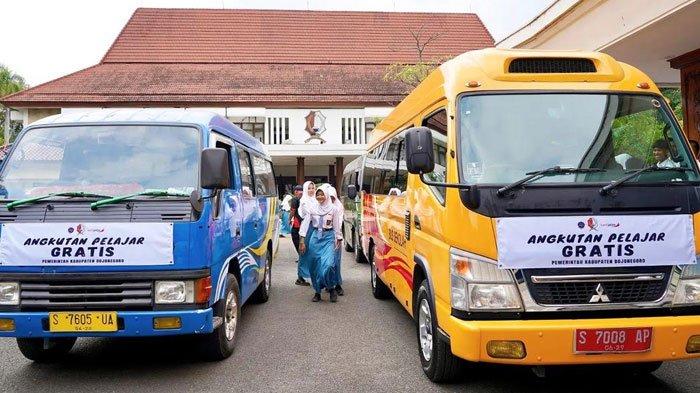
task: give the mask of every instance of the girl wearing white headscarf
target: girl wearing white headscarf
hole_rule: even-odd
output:
[[[337,213],[334,217],[338,222],[334,224],[342,228],[342,225],[344,213],[344,207],[337,195],[336,188],[329,185],[327,189],[328,189],[329,196],[335,208]],[[335,277],[336,286],[335,288],[338,295],[343,297],[344,291],[341,285],[342,284],[341,267],[342,251],[340,246],[335,251],[334,257],[336,278]],[[341,240],[342,238],[342,229],[341,231]]]
[[[300,250],[303,255],[308,254],[311,258],[310,270],[312,283],[315,293],[312,301],[317,302],[321,300],[321,292],[325,287],[329,292],[331,302],[337,302],[335,262],[335,251],[340,248],[342,237],[340,222],[337,218],[338,214],[336,207],[331,201],[329,187],[323,187],[316,190],[316,199],[318,204],[309,210],[309,214],[304,218],[300,231],[300,236],[306,240],[301,242]]]
[[[303,185],[303,192],[299,201],[298,214],[302,219],[302,225],[311,210],[315,209],[317,202],[315,198],[316,187],[312,181],[306,181]],[[311,256],[301,251],[305,248],[309,248],[308,239],[304,240],[303,236],[300,228],[300,236],[301,236],[299,248],[298,277],[295,283],[296,285],[307,286],[309,285],[306,279],[311,277],[310,265],[311,261]]]
[[[285,236],[291,233],[291,226],[290,215],[291,207],[290,202],[292,199],[292,195],[286,194],[283,199],[281,203],[281,235]]]

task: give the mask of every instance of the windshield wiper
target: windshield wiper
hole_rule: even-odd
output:
[[[497,195],[502,196],[509,191],[525,184],[538,178],[551,175],[569,174],[578,173],[584,173],[603,172],[607,170],[600,168],[575,168],[555,166],[554,167],[532,172],[526,172],[528,176],[501,188],[497,190]]]
[[[104,199],[94,202],[90,204],[90,208],[94,210],[101,206],[118,203],[125,200],[140,196],[151,196],[155,197],[164,196],[172,196],[189,197],[190,193],[181,192],[165,190],[161,189],[152,189],[150,190],[146,190],[142,192],[131,194],[113,197],[109,197],[108,199]]]
[[[693,171],[693,168],[675,167],[659,167],[655,164],[639,169],[631,171],[627,171],[628,174],[619,179],[613,181],[607,185],[602,187],[599,191],[600,195],[605,195],[623,183],[645,172],[652,171],[676,171],[680,172]]]
[[[7,204],[6,206],[8,210],[12,210],[17,207],[23,205],[36,203],[36,202],[57,196],[72,197],[99,198],[112,198],[108,195],[83,192],[61,192],[59,193],[52,193],[36,197],[27,198],[14,201]]]

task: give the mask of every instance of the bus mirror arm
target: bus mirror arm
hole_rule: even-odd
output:
[[[422,182],[427,185],[435,187],[456,188],[459,190],[460,198],[463,204],[470,209],[475,209],[479,207],[480,203],[480,195],[479,188],[475,185],[470,185],[454,183],[447,183],[431,181],[426,178],[424,173],[420,172],[419,176]]]

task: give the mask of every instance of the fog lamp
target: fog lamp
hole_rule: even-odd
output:
[[[696,353],[700,352],[700,335],[694,335],[689,338],[686,347],[686,352],[689,353]]]
[[[526,357],[526,352],[524,343],[520,341],[498,340],[492,340],[488,342],[486,347],[488,355],[494,358],[517,359],[522,359]]]
[[[154,329],[177,329],[181,328],[181,321],[180,317],[155,317],[153,320],[153,325]]]

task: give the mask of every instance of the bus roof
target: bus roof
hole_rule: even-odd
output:
[[[103,123],[137,123],[160,124],[192,124],[199,125],[205,128],[214,128],[219,132],[269,158],[262,143],[257,139],[244,131],[219,114],[204,110],[199,110],[164,108],[151,108],[147,109],[104,109],[70,112],[51,116],[38,120],[29,126],[38,127],[50,125],[73,125]]]
[[[412,125],[411,121],[419,114],[442,99],[455,100],[460,93],[467,92],[513,91],[608,91],[646,93],[661,93],[648,76],[630,65],[617,61],[609,55],[598,52],[582,51],[554,51],[488,48],[464,53],[444,63],[436,69],[403,100],[373,131],[368,148],[373,148],[396,132]]]

